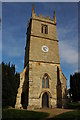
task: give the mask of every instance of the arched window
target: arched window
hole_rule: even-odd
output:
[[[48,26],[47,25],[43,25],[42,23],[41,28],[41,33],[48,34]]]
[[[49,88],[49,78],[48,74],[44,74],[44,75],[42,79],[42,88]]]

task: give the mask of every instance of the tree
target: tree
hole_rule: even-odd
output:
[[[16,100],[17,92],[19,86],[20,78],[20,74],[19,73],[15,73],[15,65],[12,64],[10,68],[10,62],[7,64],[6,65],[3,61],[2,63],[2,103],[3,107],[10,106],[14,107],[15,105]]]
[[[80,73],[75,73],[74,75],[70,75],[70,92],[72,95],[72,99],[75,101],[80,101]]]

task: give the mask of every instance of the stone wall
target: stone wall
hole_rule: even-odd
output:
[[[52,107],[56,106],[57,94],[56,88],[57,84],[57,64],[44,63],[38,62],[29,62],[30,66],[31,66],[29,72],[29,106],[34,105],[32,106],[36,106],[36,104],[40,106],[41,108],[42,106],[43,105],[39,103],[42,103],[42,98],[40,99],[41,94],[45,92],[49,92],[51,95],[51,102],[50,102]],[[42,88],[42,78],[45,73],[46,73],[48,74],[50,78],[49,79],[49,88]],[[33,102],[37,101],[36,102],[36,103]],[[35,99],[37,100],[34,100]]]
[[[59,53],[58,50],[59,52],[58,46],[58,42],[56,41],[49,40],[45,38],[46,39],[42,38],[31,36],[30,41],[30,49],[29,56],[29,60],[38,61],[48,62],[59,63]],[[48,47],[48,52],[46,53],[45,54],[42,50],[42,46],[45,45]]]

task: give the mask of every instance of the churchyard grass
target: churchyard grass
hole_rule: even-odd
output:
[[[80,120],[80,110],[75,110],[73,111],[67,112],[56,116],[50,119],[51,120]]]
[[[7,119],[5,120],[12,119],[10,120],[21,119],[19,120],[23,119],[22,120],[32,119],[36,119],[37,117],[37,120],[39,120],[43,118],[45,118],[49,116],[49,113],[41,112],[30,111],[26,110],[22,110],[10,109],[3,109],[2,112],[2,120],[3,120]]]

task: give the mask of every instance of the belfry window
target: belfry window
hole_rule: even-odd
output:
[[[43,26],[42,24],[41,31],[43,34]]]
[[[46,24],[45,29],[45,34],[48,34],[48,26]]]
[[[41,28],[41,33],[48,34],[48,26],[47,25],[43,25],[42,23]]]
[[[42,79],[42,88],[49,88],[49,78],[48,74],[44,74],[44,75]]]

